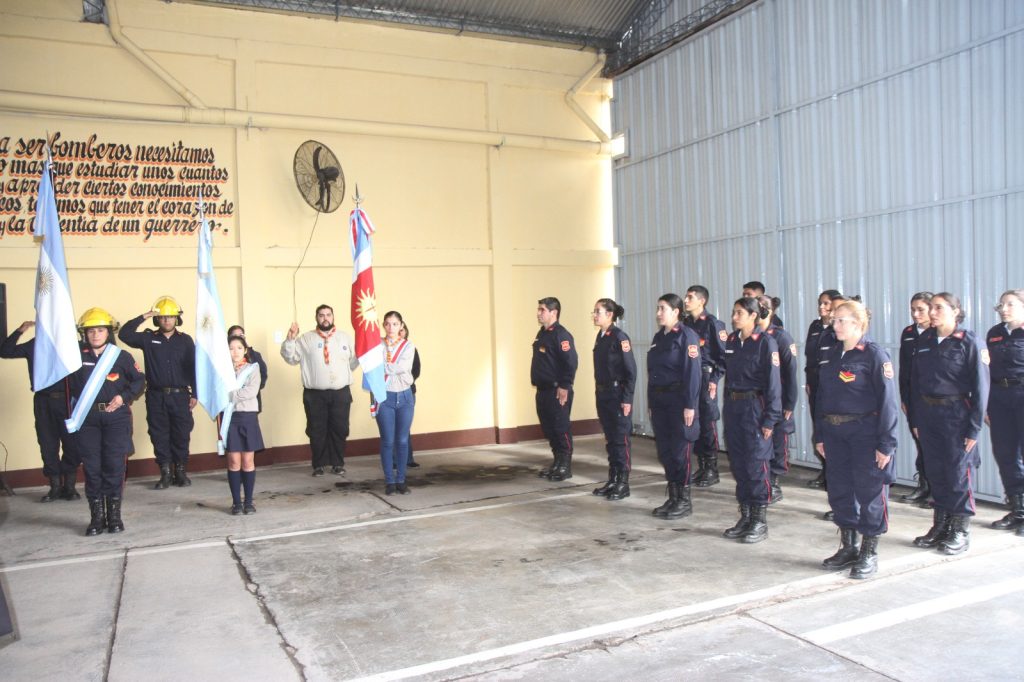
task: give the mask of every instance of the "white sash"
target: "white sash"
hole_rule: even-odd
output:
[[[226,453],[226,449],[229,426],[234,409],[234,403],[232,400],[225,408],[222,414],[217,446],[219,456],[224,456]],[[237,377],[238,384],[235,390],[242,387],[247,380],[258,367],[257,363],[251,363]]]
[[[103,384],[121,350],[115,344],[108,344],[99,358],[81,394],[76,401],[70,418],[65,421],[68,433],[75,433],[80,429],[99,392],[100,388]]]

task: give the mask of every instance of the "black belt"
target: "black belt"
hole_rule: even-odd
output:
[[[751,399],[757,397],[762,396],[763,392],[759,390],[751,390],[747,391],[727,391],[726,395],[728,399],[735,400]]]
[[[651,390],[656,393],[663,393],[677,391],[683,388],[684,384],[680,382],[670,384],[658,386],[651,386]]]
[[[153,387],[146,390],[167,394],[180,393],[188,393],[190,389],[186,388],[173,387],[167,388],[159,388]]]
[[[61,398],[65,398],[66,395],[64,391],[52,391],[42,394],[46,397],[53,399]]]
[[[950,405],[963,400],[966,400],[967,396],[965,395],[941,396],[933,396],[921,395],[922,399],[926,404],[934,406],[941,405]]]
[[[704,366],[703,368],[702,366],[702,372],[708,374],[714,373],[713,372],[713,367]]]
[[[1020,386],[1024,385],[1024,379],[1016,378],[1004,378],[1002,379],[993,380],[993,384],[997,386],[1003,387]]]
[[[548,383],[536,385],[538,391],[544,390],[555,389],[559,388],[559,384],[557,382],[553,382],[549,384]]]
[[[855,421],[876,413],[870,412],[871,413],[853,414],[827,414],[823,415],[823,419],[828,423],[835,426],[841,425],[841,424]]]
[[[620,385],[618,381],[614,381],[609,384],[603,384],[599,383],[595,384],[596,391],[605,391],[610,390],[619,386]]]

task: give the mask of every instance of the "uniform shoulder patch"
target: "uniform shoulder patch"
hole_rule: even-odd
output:
[[[570,350],[571,346],[570,342],[567,340],[563,340],[560,347],[562,351],[566,352]]]
[[[135,369],[141,373],[142,370],[137,362],[132,363],[134,364]]]
[[[697,345],[692,344],[687,346],[687,353],[690,358],[697,358],[699,355],[699,350]]]
[[[794,356],[796,356],[798,352],[797,351],[797,347],[795,343],[791,343],[789,347],[790,353]]]
[[[958,339],[963,339],[966,333],[962,330],[958,330],[952,334],[952,337]]]
[[[631,351],[631,345],[629,339],[623,339],[620,344],[623,352],[627,353]]]
[[[988,349],[982,349],[980,353],[983,364],[988,365],[990,364],[990,355]]]
[[[728,336],[727,332],[724,329],[719,331],[718,335],[721,341],[725,342],[727,340]]]
[[[888,361],[883,363],[882,369],[884,377],[890,380],[894,378],[894,371],[892,362]]]
[[[771,361],[773,365],[777,367],[780,366],[780,359],[779,354],[776,350],[776,352],[772,352],[771,357]]]

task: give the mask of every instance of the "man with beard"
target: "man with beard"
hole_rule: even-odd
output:
[[[359,363],[350,336],[335,327],[333,310],[330,305],[322,304],[316,309],[317,328],[300,336],[298,322],[293,322],[281,347],[281,355],[288,364],[300,366],[303,385],[303,402],[307,422],[306,433],[311,442],[313,476],[321,476],[328,465],[335,475],[343,475],[346,440],[349,434],[349,418],[352,400],[351,390],[352,372]]]
[[[172,297],[164,296],[156,301],[151,310],[130,320],[122,326],[117,338],[128,346],[142,350],[145,365],[147,424],[161,476],[153,489],[167,489],[172,482],[179,487],[191,486],[191,481],[187,474],[190,437],[194,424],[192,411],[197,403],[195,392],[195,346],[192,337],[177,330],[182,323],[182,309]],[[152,319],[156,329],[139,331],[139,327],[145,319]]]

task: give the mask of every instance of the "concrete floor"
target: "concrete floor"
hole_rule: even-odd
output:
[[[675,522],[653,519],[648,511],[663,500],[664,486],[651,441],[635,441],[632,497],[615,504],[589,494],[607,470],[600,438],[578,438],[573,480],[551,484],[532,473],[550,458],[541,442],[418,453],[422,468],[410,471],[411,495],[386,497],[376,458],[351,459],[346,477],[311,478],[308,466],[290,465],[258,470],[255,516],[228,516],[230,499],[223,473],[195,474],[192,488],[151,491],[151,481],[131,480],[125,495],[126,533],[85,538],[86,502],[37,503],[42,488],[0,498],[0,580],[14,614],[17,639],[0,646],[0,680],[336,680],[349,679],[618,680],[745,679],[844,680],[1024,679],[1024,539],[983,527],[1004,510],[982,504],[968,553],[952,558],[911,547],[911,539],[929,527],[930,511],[896,503],[890,505],[891,531],[880,543],[880,575],[863,582],[817,568],[839,543],[834,526],[819,519],[826,496],[803,486],[811,472],[795,470],[784,483],[785,499],[769,510],[770,540],[750,547],[719,537],[737,515],[730,476],[713,488],[694,491],[694,516]]]

